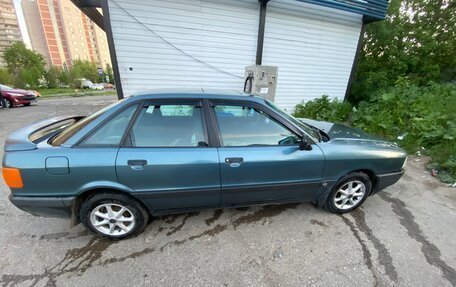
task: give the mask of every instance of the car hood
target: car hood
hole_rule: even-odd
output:
[[[26,95],[31,95],[31,94],[35,95],[35,92],[30,90],[17,89],[13,89],[11,90],[5,90],[6,93],[14,93]]]
[[[324,131],[330,138],[331,142],[339,143],[354,144],[368,144],[375,145],[383,147],[390,147],[395,148],[399,146],[396,143],[390,142],[378,137],[369,134],[359,129],[345,126],[345,125],[309,119],[300,118],[301,121]]]

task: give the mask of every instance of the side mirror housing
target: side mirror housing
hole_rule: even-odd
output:
[[[307,140],[309,139],[303,138],[299,144],[299,150],[308,150],[308,151],[313,149],[311,143]]]

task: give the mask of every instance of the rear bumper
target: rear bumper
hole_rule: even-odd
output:
[[[374,194],[383,189],[394,184],[401,178],[405,171],[403,169],[399,172],[395,172],[393,173],[383,174],[377,175],[377,180],[376,185],[372,193],[373,194]]]
[[[37,216],[67,218],[71,218],[71,208],[75,197],[27,197],[15,196],[11,193],[9,196],[9,200],[17,207],[22,210]]]

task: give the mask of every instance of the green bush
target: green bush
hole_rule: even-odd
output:
[[[344,122],[348,120],[350,113],[352,109],[351,105],[347,102],[342,102],[337,99],[330,100],[327,95],[323,95],[322,97],[305,103],[299,104],[296,107],[294,115],[295,117],[304,118],[309,118],[323,121],[336,122]]]
[[[352,124],[367,131],[399,142],[401,146],[411,153],[422,150],[433,158],[443,172],[449,173],[454,179],[447,178],[446,182],[454,180],[456,176],[456,84],[433,84],[423,87],[412,85],[405,81],[401,81],[394,87],[368,102],[361,102],[357,111],[352,114]],[[403,139],[398,141],[398,137]]]
[[[298,105],[294,114],[297,117],[301,117],[334,122],[347,122],[356,127],[390,140],[397,142],[410,153],[418,152],[431,156],[433,161],[430,167],[438,169],[440,178],[445,182],[454,182],[456,178],[456,84],[433,84],[423,87],[410,84],[402,78],[396,85],[367,102],[360,102],[358,109],[352,109],[348,103],[335,100],[331,101],[326,96]]]

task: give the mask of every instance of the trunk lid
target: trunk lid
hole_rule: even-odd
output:
[[[9,135],[5,143],[4,148],[5,152],[13,151],[17,151],[32,150],[37,148],[37,144],[47,138],[57,133],[66,127],[74,123],[83,118],[82,116],[63,116],[49,119],[42,120],[27,126],[16,131]]]

